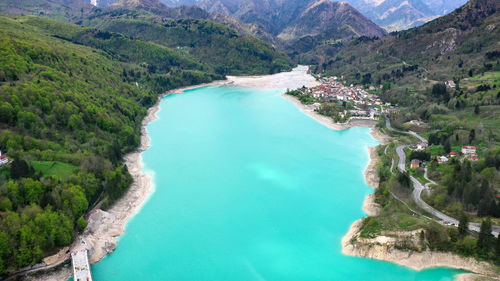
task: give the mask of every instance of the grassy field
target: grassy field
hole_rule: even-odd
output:
[[[77,167],[66,163],[55,161],[32,161],[31,164],[36,172],[42,172],[44,176],[55,176],[63,181],[65,181],[73,174]]]

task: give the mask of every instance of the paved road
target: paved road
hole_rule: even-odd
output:
[[[437,184],[433,181],[427,178],[427,169],[425,171],[424,177],[431,182],[428,182],[425,186],[420,183],[417,179],[410,175],[409,176],[413,184],[414,189],[413,190],[412,197],[416,204],[422,209],[436,217],[440,219],[439,223],[449,224],[453,225],[458,226],[459,221],[435,209],[429,205],[421,198],[421,194],[424,189],[428,189],[430,184]],[[399,171],[406,172],[406,155],[403,149],[409,146],[407,145],[401,145],[395,148],[399,158],[397,167]],[[387,129],[395,131],[401,133],[408,134],[414,136],[423,142],[427,140],[414,132],[406,132],[393,129],[390,123],[390,121],[386,116],[386,125]],[[469,223],[468,228],[473,231],[479,232],[480,228],[480,223]],[[492,234],[498,237],[500,230],[500,226],[492,226]]]

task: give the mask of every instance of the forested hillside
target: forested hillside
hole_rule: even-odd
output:
[[[218,63],[207,64],[181,48],[172,49],[165,46],[116,33],[33,17],[18,17],[0,16],[0,149],[14,162],[0,167],[0,273],[37,262],[43,257],[72,242],[76,230],[82,230],[86,224],[83,215],[98,200],[105,209],[126,190],[132,179],[122,161],[123,154],[136,148],[139,142],[140,125],[148,107],[155,103],[159,94],[169,89],[225,78],[220,74],[216,74]],[[241,39],[234,31],[204,22],[207,27],[205,33],[222,31],[215,38],[229,38],[236,41],[227,45],[226,53],[211,53],[215,58],[245,52],[248,65],[233,64],[228,73],[254,73],[265,74],[291,67],[290,62],[268,45],[249,38]]]
[[[291,63],[288,57],[267,43],[249,36],[241,36],[234,30],[220,24],[211,21],[198,19],[180,19],[158,18],[153,14],[149,14],[141,11],[122,9],[113,9],[95,13],[82,24],[95,27],[99,29],[123,34],[135,38],[156,43],[174,49],[180,53],[187,54],[195,58],[206,67],[211,67],[218,74],[229,74],[233,75],[246,74],[274,73],[291,69]]]

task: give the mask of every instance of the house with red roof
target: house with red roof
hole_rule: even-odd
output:
[[[8,155],[4,154],[2,154],[1,150],[0,153],[0,166],[2,166],[9,163],[9,160]]]
[[[476,154],[476,147],[474,146],[462,146],[462,154],[466,155],[475,154]]]
[[[413,159],[412,161],[411,159],[411,167],[412,169],[419,168],[421,163],[421,161],[417,159]]]

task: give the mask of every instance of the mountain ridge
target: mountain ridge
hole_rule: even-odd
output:
[[[332,2],[328,0],[301,0],[290,2],[278,0],[241,0],[237,1],[221,0],[204,0],[196,2],[200,7],[210,12],[225,13],[245,23],[256,23],[262,26],[269,33],[277,37],[286,41],[293,41],[307,35],[317,35],[334,27],[342,25],[349,22],[353,31],[353,36],[383,36],[385,31],[372,22],[367,19],[346,2]]]
[[[383,27],[388,31],[396,31],[418,26],[440,16],[446,15],[467,2],[467,0],[343,0],[358,10],[369,19],[378,25]],[[256,3],[252,1],[203,0],[161,0],[165,5],[173,7],[183,5],[197,5],[210,12],[224,13],[230,15],[235,14],[243,6],[242,2],[251,3]],[[267,5],[268,1],[263,1],[261,5]],[[327,0],[331,2],[338,2],[331,0]],[[255,8],[255,4],[250,5]]]

